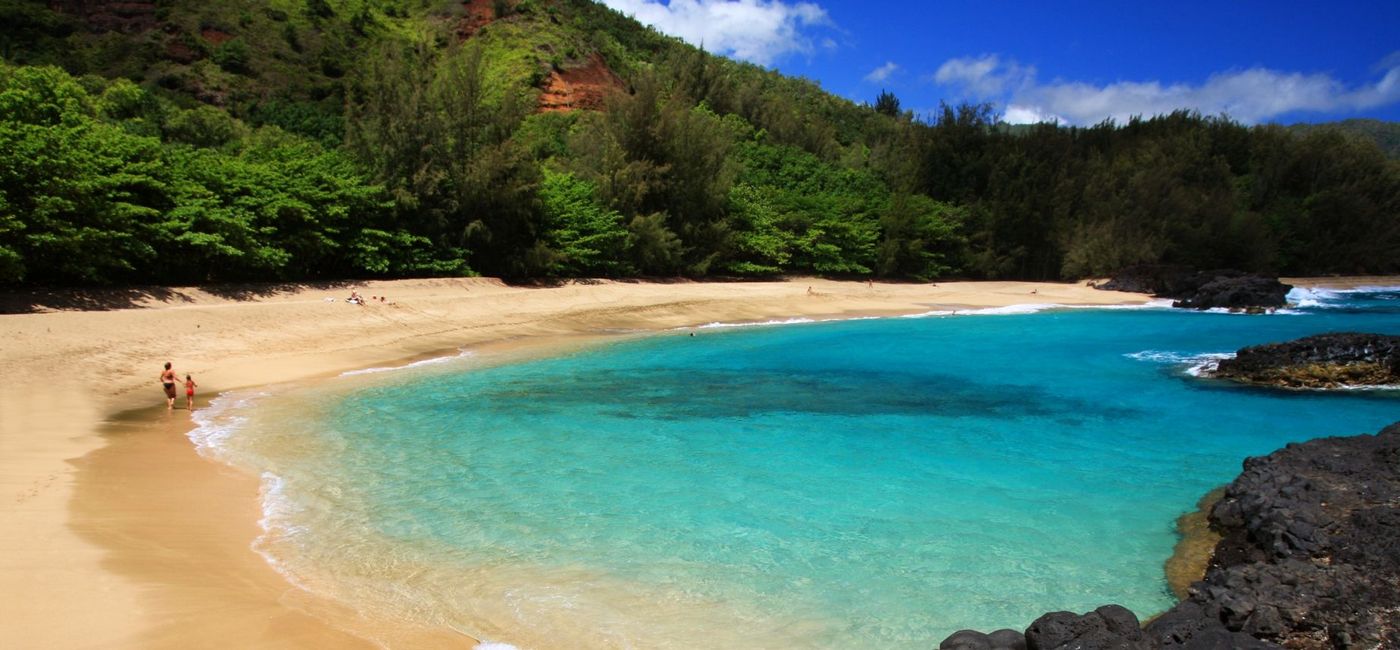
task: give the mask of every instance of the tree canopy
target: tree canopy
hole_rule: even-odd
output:
[[[1252,127],[1187,111],[1082,128],[1046,124],[1010,127],[986,105],[944,106],[930,116],[914,116],[885,90],[868,106],[831,96],[812,83],[705,53],[586,0],[494,2],[486,15],[469,5],[350,0],[315,0],[296,12],[279,5],[168,2],[119,30],[94,27],[92,12],[70,14],[36,3],[0,3],[0,284],[160,283],[486,273],[505,277],[748,276],[799,273],[917,279],[948,277],[1070,279],[1107,274],[1130,264],[1165,263],[1301,274],[1400,272],[1400,163],[1381,149],[1395,126],[1367,121],[1331,128]],[[546,112],[546,95],[580,103]]]

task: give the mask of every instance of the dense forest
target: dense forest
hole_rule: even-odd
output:
[[[1366,121],[1292,129],[1183,112],[1085,128],[1003,125],[990,106],[944,106],[936,115],[912,116],[890,92],[861,105],[827,94],[813,83],[705,53],[586,0],[279,0],[206,3],[0,0],[0,285],[196,282],[485,274],[511,278],[648,276],[749,277],[791,273],[919,279],[947,277],[1067,279],[1097,276],[1140,262],[1304,274],[1400,272],[1400,175],[1395,124]]]

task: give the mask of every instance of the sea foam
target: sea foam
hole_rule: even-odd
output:
[[[789,319],[777,319],[765,321],[753,322],[714,322],[694,327],[698,329],[735,328],[777,326],[784,325],[813,323],[818,321],[810,318],[791,318]]]
[[[1289,303],[1300,308],[1323,309],[1332,309],[1348,307],[1345,302],[1356,294],[1381,294],[1375,297],[1383,300],[1388,299],[1394,299],[1395,294],[1400,294],[1400,286],[1367,285],[1348,289],[1330,289],[1315,287],[1296,286],[1287,293],[1286,299]]]
[[[1215,370],[1221,360],[1235,357],[1235,353],[1198,353],[1194,354],[1170,351],[1150,350],[1145,350],[1139,352],[1124,354],[1125,357],[1135,360],[1156,363],[1186,366],[1183,371],[1186,375],[1198,376]]]
[[[230,392],[221,394],[210,401],[209,405],[192,413],[191,418],[197,426],[187,433],[187,437],[194,445],[197,452],[204,456],[225,462],[233,463],[228,455],[227,442],[230,436],[247,422],[247,409],[263,399],[270,397],[272,393],[264,391],[254,392]]]

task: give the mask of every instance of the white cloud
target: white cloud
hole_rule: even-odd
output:
[[[899,70],[900,66],[892,61],[889,61],[873,70],[864,77],[865,82],[877,83],[885,81],[895,72]]]
[[[1001,102],[1007,107],[1005,119],[1009,122],[1059,120],[1076,124],[1093,124],[1108,118],[1122,122],[1136,115],[1149,117],[1179,109],[1193,109],[1207,115],[1224,114],[1250,125],[1292,112],[1350,112],[1400,103],[1400,57],[1387,57],[1380,69],[1383,77],[1375,83],[1351,87],[1327,74],[1307,74],[1255,68],[1217,73],[1200,84],[1123,81],[1100,86],[1081,82],[1057,81],[1043,84],[1036,81],[1036,69],[1002,61],[995,55],[950,60],[941,66],[934,78],[937,83],[962,90],[966,99]]]
[[[662,32],[718,53],[726,54],[762,65],[768,65],[781,56],[796,52],[810,52],[813,48],[811,40],[803,33],[803,29],[831,24],[826,11],[818,5],[810,2],[787,3],[782,0],[671,0],[667,3],[660,0],[602,0],[606,5]],[[828,38],[822,46],[830,47]]]
[[[999,95],[1010,90],[1017,90],[1029,83],[1033,82],[1036,72],[1034,67],[1023,67],[1012,61],[1003,62],[996,54],[974,57],[951,59],[940,66],[933,78],[938,84],[962,86],[978,97],[989,97]]]
[[[1006,106],[1002,120],[1010,124],[1034,124],[1047,122],[1056,123],[1069,123],[1063,117],[1043,111],[1036,107],[1010,104]]]

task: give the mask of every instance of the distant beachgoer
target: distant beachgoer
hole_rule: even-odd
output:
[[[172,369],[172,362],[166,362],[164,366],[164,371],[160,374],[159,379],[163,386],[167,399],[167,404],[168,410],[173,410],[173,405],[176,398],[176,383],[177,379],[176,374]]]
[[[364,306],[364,300],[356,290],[352,289],[350,296],[347,300],[348,303]]]
[[[810,285],[807,289],[807,295],[810,296],[814,295],[813,289]]]
[[[185,385],[187,401],[187,410],[193,411],[193,397],[195,393],[196,383],[189,374],[186,374],[185,379]]]

